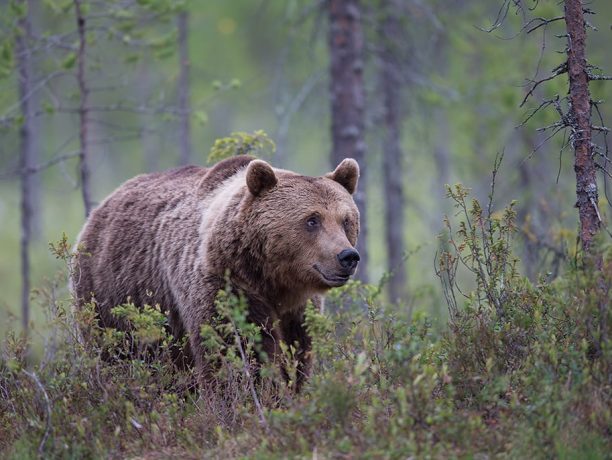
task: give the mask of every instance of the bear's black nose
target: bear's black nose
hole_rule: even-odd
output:
[[[351,248],[352,249],[346,249],[340,252],[337,256],[339,262],[344,269],[351,270],[355,268],[360,259],[360,255],[356,250]]]

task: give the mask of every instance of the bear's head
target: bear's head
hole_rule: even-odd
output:
[[[306,294],[321,293],[327,289],[345,284],[355,272],[359,259],[359,254],[355,248],[359,232],[359,212],[352,196],[356,191],[359,175],[359,166],[354,159],[345,159],[331,172],[321,177],[309,177],[273,168],[266,161],[256,160],[249,162],[246,171],[247,196],[243,204],[244,217],[248,226],[245,237],[249,242],[247,251],[253,264],[259,264],[260,276],[265,285],[284,291],[302,292]]]

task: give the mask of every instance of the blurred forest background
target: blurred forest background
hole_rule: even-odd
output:
[[[111,1],[2,0],[0,6],[0,334],[19,326],[22,285],[20,242],[27,227],[32,289],[63,267],[48,250],[48,242],[58,240],[63,232],[74,242],[88,210],[124,181],[138,174],[192,163],[204,165],[214,140],[239,132],[264,131],[276,143],[276,149],[257,153],[273,165],[316,176],[333,169],[342,149],[332,149],[333,56],[330,52],[330,10],[336,2],[313,0],[245,0],[219,1],[115,0]],[[362,27],[363,55],[352,70],[363,76],[363,123],[346,136],[361,140],[363,179],[358,201],[368,207],[362,249],[367,246],[367,271],[360,276],[375,283],[392,270],[388,299],[402,299],[402,308],[422,309],[443,325],[447,314],[433,264],[445,215],[454,211],[446,197],[445,184],[464,183],[486,204],[496,154],[505,153],[496,181],[495,210],[517,199],[521,268],[533,280],[541,273],[556,277],[562,258],[576,254],[578,222],[572,149],[562,131],[549,138],[556,129],[537,131],[558,121],[559,115],[552,105],[536,113],[524,126],[518,127],[541,102],[568,93],[566,75],[538,85],[526,103],[521,104],[536,80],[548,77],[565,58],[565,22],[543,23],[532,18],[554,18],[562,15],[562,5],[552,0],[540,1],[535,11],[515,8],[515,2],[482,0],[407,0],[382,2],[370,0],[354,12]],[[592,1],[587,47],[589,62],[612,73],[612,2]],[[612,86],[602,81],[591,82],[592,100],[610,100]],[[21,191],[27,182],[31,221],[25,228],[21,216]],[[612,119],[612,104],[601,104],[593,124]],[[32,322],[45,321],[41,307],[32,303]],[[601,211],[605,212],[606,183],[600,175]],[[594,143],[605,145],[602,131],[595,131]],[[90,173],[80,169],[85,152]],[[27,159],[23,155],[24,131],[27,135]]]

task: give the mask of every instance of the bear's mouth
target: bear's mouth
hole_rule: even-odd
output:
[[[316,265],[312,266],[319,274],[328,286],[333,287],[338,287],[344,285],[350,279],[350,274],[344,274],[346,273],[339,274],[329,275],[324,272]]]

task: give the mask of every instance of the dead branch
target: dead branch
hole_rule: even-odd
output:
[[[22,372],[31,379],[32,379],[44,397],[45,405],[45,431],[43,436],[39,445],[38,452],[40,457],[43,458],[43,450],[48,437],[51,430],[51,416],[52,412],[50,399],[44,387],[34,372],[30,372],[24,369],[23,368]]]
[[[553,72],[549,76],[536,81],[528,80],[529,82],[533,84],[532,86],[526,94],[519,107],[523,107],[527,100],[533,93],[538,86],[545,82],[552,80],[558,76],[567,73],[568,70],[567,61],[560,64],[551,71]]]
[[[269,426],[265,417],[264,411],[256,391],[252,375],[251,376],[250,367],[242,344],[242,340],[239,334],[234,321],[231,317],[230,319],[235,339],[235,343],[240,353],[243,364],[243,370],[247,379],[248,386],[259,416],[261,424],[268,433],[269,431]]]
[[[2,117],[0,117],[0,124],[6,124],[10,120],[16,118],[9,116],[12,112],[20,108],[23,103],[30,99],[35,92],[42,88],[46,85],[52,80],[59,76],[67,75],[67,73],[62,71],[57,71],[50,74],[42,79],[37,83],[31,86],[25,94],[18,99],[20,100],[17,101],[7,109]]]
[[[517,6],[521,4],[521,0],[504,0],[500,8],[492,25],[487,29],[476,26],[476,28],[484,32],[490,33],[495,30],[501,27],[507,16],[511,5],[514,3]]]
[[[559,16],[549,19],[540,17],[534,18],[525,24],[521,29],[521,31],[525,31],[528,34],[533,32],[541,27],[546,26],[549,24],[566,19],[564,16]],[[538,21],[536,25],[531,23]]]
[[[522,122],[514,128],[518,128],[522,127],[541,110],[545,108],[554,103],[554,99],[549,99],[544,101],[539,105],[539,106],[532,110]]]
[[[35,166],[30,166],[26,168],[18,168],[12,171],[0,174],[0,180],[4,180],[11,179],[16,177],[20,177],[27,174],[33,174],[38,173],[52,166],[65,161],[72,158],[78,157],[81,151],[75,151],[71,152],[57,156],[48,161]]]
[[[598,75],[588,72],[587,73],[588,78],[591,82],[592,81],[612,80],[612,76],[602,75]]]

